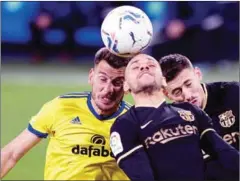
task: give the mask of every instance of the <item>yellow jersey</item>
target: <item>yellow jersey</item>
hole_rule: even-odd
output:
[[[38,114],[31,119],[28,126],[29,131],[41,138],[49,137],[50,139],[49,144],[47,149],[44,176],[44,180],[129,180],[125,174],[117,165],[110,149],[110,129],[117,116],[121,115],[129,109],[130,105],[123,101],[121,103],[117,112],[110,116],[104,117],[96,113],[91,103],[91,92],[84,92],[82,93],[72,93],[60,96],[45,104],[41,109]]]

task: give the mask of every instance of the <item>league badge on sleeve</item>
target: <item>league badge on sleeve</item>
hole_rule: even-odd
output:
[[[114,155],[115,156],[122,152],[123,150],[123,148],[120,136],[118,132],[112,132],[110,138],[110,146]]]

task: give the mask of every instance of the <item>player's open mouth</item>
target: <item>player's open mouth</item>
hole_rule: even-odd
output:
[[[108,104],[112,102],[112,100],[111,99],[106,97],[102,97],[101,100],[101,102],[105,103],[103,104]]]

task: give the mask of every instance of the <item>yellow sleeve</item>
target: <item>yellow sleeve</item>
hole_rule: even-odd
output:
[[[28,128],[28,130],[37,136],[41,138],[46,138],[51,131],[52,126],[54,122],[54,117],[56,110],[56,108],[55,101],[53,100],[49,102],[43,105],[43,106],[38,113],[34,116],[32,118],[29,123]]]

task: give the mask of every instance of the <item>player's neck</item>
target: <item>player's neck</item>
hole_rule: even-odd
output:
[[[162,91],[163,90],[157,90],[151,93],[152,94],[146,93],[140,93],[133,95],[132,94],[135,103],[135,107],[156,107],[156,108],[160,106],[165,100],[165,97]]]
[[[208,94],[206,87],[206,86],[203,82],[202,86],[201,93],[203,100],[202,98],[202,102],[201,109],[205,110],[203,109],[205,109],[207,104]]]
[[[105,116],[109,116],[116,112],[118,110],[119,106],[116,106],[116,108],[114,108],[108,111],[104,111],[98,108],[98,107],[93,100],[94,99],[91,99],[91,103],[95,111],[98,115]]]

